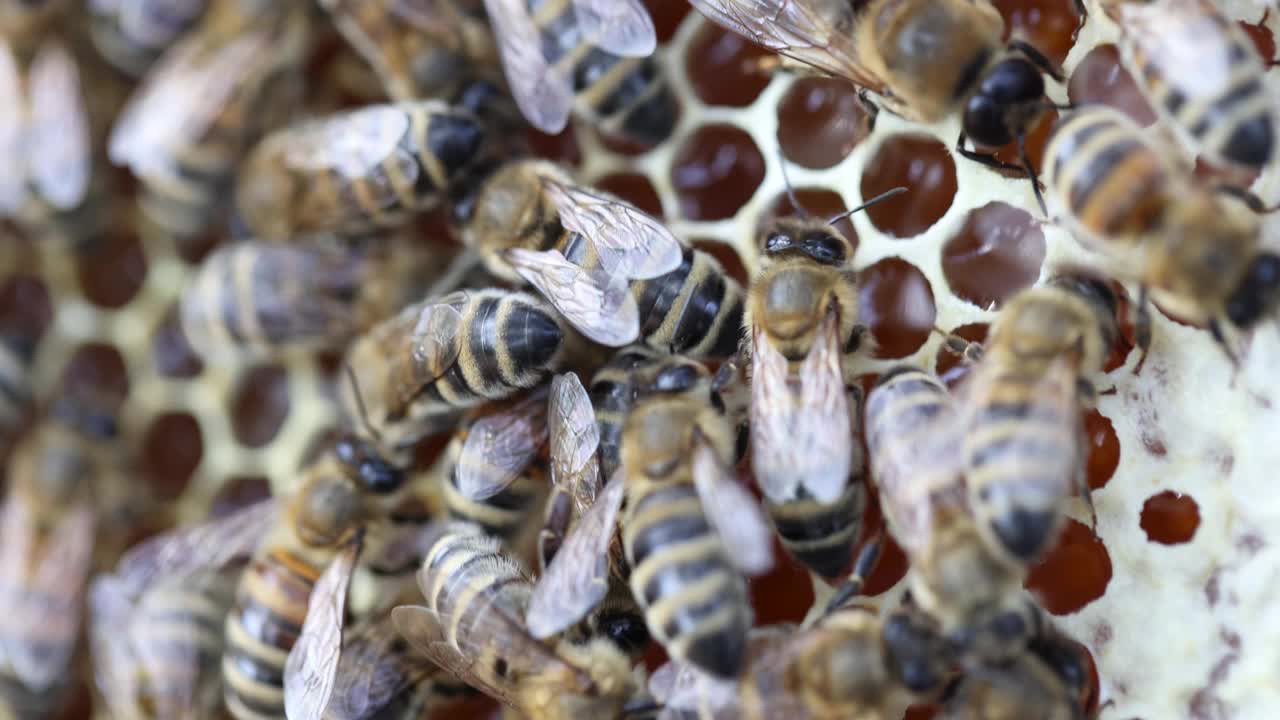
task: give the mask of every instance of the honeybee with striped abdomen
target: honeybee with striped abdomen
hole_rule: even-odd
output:
[[[300,84],[297,76],[309,47],[309,11],[304,5],[266,0],[230,0],[214,3],[195,28],[169,49],[151,69],[118,118],[107,147],[111,162],[130,168],[144,186],[138,200],[146,217],[155,227],[182,240],[203,234],[224,208],[236,166],[257,137],[288,113]]]
[[[643,685],[641,671],[634,671],[626,655],[607,638],[593,638],[580,645],[567,640],[547,642],[534,638],[522,623],[532,584],[519,564],[501,553],[498,541],[473,528],[455,525],[445,528],[431,545],[418,577],[425,604],[399,606],[392,611],[392,620],[403,635],[438,666],[533,720],[548,720],[587,717],[620,718]]]
[[[1152,105],[1171,128],[1197,154],[1215,164],[1250,171],[1262,170],[1275,157],[1276,113],[1272,94],[1266,89],[1266,68],[1253,43],[1235,23],[1227,19],[1212,0],[1157,0],[1153,2],[1134,2],[1130,0],[1103,0],[1103,8],[1116,20],[1122,30],[1120,44],[1123,59],[1132,69],[1131,74]]]
[[[274,241],[325,233],[351,235],[403,224],[413,214],[433,208],[454,183],[480,157],[486,138],[484,124],[470,112],[431,100],[369,106],[316,120],[307,120],[274,132],[263,139],[247,158],[236,188],[237,214],[254,236]]]
[[[1245,206],[1193,182],[1146,138],[1127,116],[1105,107],[1090,107],[1073,112],[1058,123],[1045,149],[1045,174],[1050,195],[1075,235],[1106,258],[1105,270],[1119,278],[1140,283],[1138,345],[1145,349],[1150,341],[1146,299],[1148,288],[1164,308],[1193,322],[1207,324],[1216,341],[1232,359],[1222,321],[1246,332],[1273,313],[1280,300],[1280,255],[1261,248],[1259,218]]]
[[[90,36],[99,53],[118,70],[135,77],[139,76],[167,49],[197,22],[208,4],[208,0],[91,0],[87,3],[90,16]]]
[[[983,659],[1004,658],[1020,652],[1039,621],[1039,613],[1021,591],[1025,569],[1000,557],[986,544],[971,511],[962,473],[962,424],[958,405],[942,382],[928,372],[901,365],[886,372],[869,395],[865,410],[867,441],[872,472],[887,527],[909,558],[908,590],[914,603],[939,624],[939,632],[967,656]]]
[[[668,138],[677,120],[678,105],[660,64],[650,57],[656,47],[656,30],[641,0],[485,0],[485,6],[496,38],[507,82],[519,108],[531,125],[545,133],[556,134],[565,128],[572,113],[605,134],[652,146]]]
[[[862,4],[842,0],[691,0],[692,5],[713,21],[759,45],[875,93],[887,109],[909,120],[933,123],[958,110],[963,126],[956,150],[966,157],[989,165],[1004,166],[992,156],[965,148],[967,139],[991,148],[1018,141],[1023,170],[1031,177],[1038,198],[1040,190],[1025,149],[1025,136],[1053,104],[1045,95],[1044,73],[1062,82],[1062,74],[1037,48],[1019,40],[1004,43],[1005,24],[998,10],[986,0],[871,0]]]

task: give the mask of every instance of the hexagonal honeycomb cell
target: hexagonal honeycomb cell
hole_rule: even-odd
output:
[[[893,187],[910,190],[838,225],[855,242],[862,318],[871,328],[878,348],[865,380],[903,360],[936,370],[952,385],[966,369],[942,348],[940,329],[980,342],[1004,299],[1059,269],[1095,260],[1063,228],[1042,218],[1027,179],[971,163],[954,151],[960,125],[954,116],[927,126],[881,112],[872,127],[866,108],[846,83],[773,66],[770,55],[708,23],[681,0],[649,0],[663,44],[657,58],[680,100],[680,119],[671,137],[653,149],[628,148],[579,125],[555,137],[528,132],[534,152],[566,163],[577,175],[664,217],[678,236],[715,252],[743,280],[756,263],[758,230],[767,218],[797,211],[831,216]],[[1119,720],[1248,720],[1280,716],[1274,568],[1280,567],[1275,480],[1280,461],[1280,406],[1273,369],[1280,365],[1280,337],[1269,326],[1255,336],[1246,364],[1235,372],[1204,331],[1155,312],[1153,348],[1140,375],[1128,346],[1118,348],[1096,404],[1084,417],[1096,527],[1079,500],[1056,549],[1032,572],[1027,585],[1065,630],[1085,645],[1096,663],[1101,689],[1100,718]],[[32,388],[45,399],[62,384],[86,383],[119,394],[124,444],[138,458],[138,478],[165,507],[163,523],[197,521],[291,487],[316,439],[339,421],[332,394],[333,358],[294,354],[271,365],[213,363],[193,354],[176,319],[175,302],[196,262],[223,238],[218,232],[178,243],[140,225],[137,234],[115,230],[87,243],[55,242],[0,225],[0,338],[27,344],[33,358]],[[1075,16],[1072,0],[994,0],[1010,31],[1028,39],[1064,68],[1066,83],[1049,82],[1049,97],[1059,103],[1105,103],[1119,108],[1154,133],[1155,115],[1117,58],[1118,29],[1093,0],[1086,20]],[[806,573],[786,561],[752,590],[761,620],[795,620],[811,602]],[[1246,30],[1269,62],[1268,87],[1280,92],[1275,39],[1280,13],[1263,0],[1218,0],[1217,4]],[[906,572],[905,557],[891,540],[867,589],[872,595],[892,591]],[[1253,184],[1265,198],[1280,192],[1280,173],[1273,166]],[[1028,138],[1032,159],[1038,163],[1052,116]],[[64,717],[88,717],[90,703],[83,692]],[[862,534],[868,538],[883,522],[873,507]],[[917,707],[907,717],[924,720],[933,710]],[[999,148],[996,156],[1012,161],[1012,148]]]

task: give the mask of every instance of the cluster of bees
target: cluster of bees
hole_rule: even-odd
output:
[[[945,345],[971,367],[956,391],[917,366],[889,369],[865,398],[857,383],[875,346],[859,315],[853,245],[826,218],[780,217],[759,234],[760,262],[746,288],[649,214],[522,152],[515,139],[526,124],[553,134],[574,118],[606,135],[653,146],[670,136],[679,110],[658,62],[653,21],[639,0],[392,0],[91,0],[86,14],[92,47],[119,72],[142,78],[98,154],[78,68],[60,33],[86,15],[62,2],[0,2],[1,213],[59,235],[87,232],[106,163],[132,170],[144,219],[180,244],[225,224],[230,239],[204,260],[181,298],[186,339],[208,360],[340,352],[336,386],[346,427],[305,467],[294,492],[135,544],[110,574],[89,577],[96,528],[102,524],[92,478],[119,466],[114,419],[88,396],[53,401],[12,451],[0,531],[0,690],[14,718],[48,717],[62,702],[85,625],[96,688],[114,718],[408,718],[476,690],[529,717],[895,718],[915,703],[937,703],[944,718],[1077,720],[1097,711],[1088,658],[1021,589],[1028,570],[1054,545],[1072,495],[1087,497],[1081,416],[1121,330],[1119,281],[1138,286],[1136,340],[1146,353],[1148,293],[1176,314],[1205,325],[1231,358],[1280,297],[1280,257],[1260,247],[1259,213],[1269,209],[1238,184],[1207,185],[1125,116],[1105,107],[1055,107],[1043,81],[1062,74],[1029,43],[1005,42],[1002,16],[984,0],[691,0],[707,18],[801,65],[855,83],[869,106],[928,123],[960,113],[959,155],[1003,168],[984,148],[1016,143],[1040,203],[1099,259],[1096,268],[1062,268],[1007,302],[982,346],[949,335]],[[1207,0],[1102,1],[1098,5],[1122,26],[1125,58],[1170,133],[1200,156],[1245,178],[1272,162],[1275,114],[1256,50]],[[302,119],[291,118],[320,29],[337,28],[385,99]],[[747,580],[773,567],[774,539],[834,592],[803,624],[754,627]],[[890,603],[858,597],[885,539],[856,544],[873,501],[911,562],[904,595]],[[413,218],[443,206],[467,249],[447,268],[431,257],[406,260]],[[9,434],[29,407],[29,354],[15,341],[0,346],[0,419]],[[1054,107],[1062,111],[1038,173],[1025,151],[1026,132]],[[415,448],[441,432],[454,436],[430,468],[414,465]],[[361,571],[374,579],[374,599],[356,608],[349,591]],[[649,676],[639,659],[653,641],[671,660]],[[760,500],[734,470],[746,460]]]

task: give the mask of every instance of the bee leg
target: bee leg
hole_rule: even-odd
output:
[[[1233,367],[1235,373],[1238,373],[1240,368],[1240,362],[1237,356],[1228,343],[1224,333],[1219,319],[1215,317],[1210,320],[1208,324],[1208,328],[1214,341],[1221,347],[1224,353]]]
[[[1146,285],[1141,285],[1134,311],[1135,343],[1142,355],[1134,368],[1135,376],[1140,373],[1149,353],[1152,340],[1152,324],[1150,306],[1148,302],[1148,289]]]
[[[1048,213],[1047,206],[1041,191],[1039,182],[1036,171],[1032,164],[1026,148],[1026,137],[1025,133],[1019,133],[1017,137],[1017,144],[1019,156],[1022,163],[1023,169],[1031,181],[1035,198],[1042,211],[1043,215],[1048,218]]]
[[[958,335],[946,332],[935,326],[933,330],[944,336],[943,349],[950,354],[958,357],[967,365],[971,365],[981,361],[983,357],[983,347],[980,343],[972,342]]]
[[[1049,58],[1031,44],[1021,40],[1014,39],[1009,42],[1009,48],[1019,52],[1042,71],[1060,83],[1065,81],[1065,74]]]
[[[1280,210],[1280,204],[1268,206],[1254,193],[1248,189],[1233,185],[1225,184],[1220,184],[1214,187],[1217,192],[1236,198],[1245,204],[1249,209],[1258,214],[1268,214]]]
[[[966,148],[967,136],[962,129],[955,147],[956,152],[966,158],[992,168],[1022,173],[1026,171],[1022,165],[1000,161],[992,153],[984,153]]]
[[[870,97],[869,91],[864,88],[860,88],[857,93],[858,100],[867,114],[868,122],[868,132],[873,131],[880,109]]]
[[[825,610],[826,615],[839,608],[863,590],[866,579],[875,568],[880,558],[884,537],[884,529],[864,545],[855,561],[853,572],[836,590],[829,600]]]

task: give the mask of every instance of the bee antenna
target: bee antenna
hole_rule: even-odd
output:
[[[897,187],[886,191],[878,195],[856,207],[834,216],[827,221],[828,224],[833,224],[871,206],[907,191],[907,187]]]
[[[343,366],[344,370],[351,385],[361,421],[367,433],[380,445],[382,445],[382,439],[380,434],[369,420],[367,410],[357,377],[349,361],[343,360]]]
[[[778,154],[781,173],[784,183],[785,192],[788,199],[801,217],[806,218],[810,217],[807,210],[802,206],[797,197],[787,174],[786,165],[786,159],[781,147]]]

